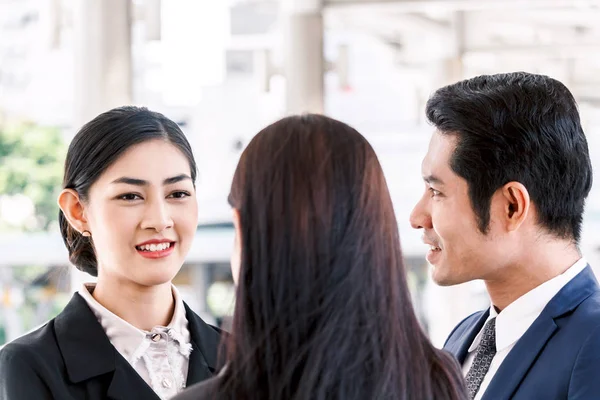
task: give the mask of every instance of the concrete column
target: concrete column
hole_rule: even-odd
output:
[[[162,28],[161,19],[161,14],[162,10],[161,5],[161,0],[145,0],[145,4],[143,13],[144,17],[145,27],[145,39],[149,41],[161,39],[161,26]]]
[[[131,0],[85,0],[75,2],[74,14],[75,42],[75,104],[74,123],[76,127],[88,121],[100,113],[118,106],[130,104],[132,99],[131,14]]]
[[[432,67],[433,73],[431,81],[434,86],[434,90],[440,87],[462,80],[464,75],[463,66],[463,58],[465,50],[466,19],[463,11],[456,11],[453,16],[450,34],[446,39],[447,52],[438,64]]]
[[[417,123],[422,125],[426,123],[426,119],[424,113],[427,100],[431,94],[441,87],[454,83],[464,79],[464,73],[463,58],[465,51],[466,17],[463,11],[458,11],[453,14],[451,29],[447,37],[443,38],[446,50],[439,60],[429,62],[427,68],[429,76],[425,84],[418,88],[416,96],[418,104],[418,110]]]
[[[196,295],[195,299],[197,306],[196,312],[201,313],[208,314],[209,312],[207,305],[206,297],[208,288],[207,279],[208,272],[207,271],[207,266],[204,262],[200,264],[195,264],[190,266],[191,272],[191,285],[194,289]]]
[[[322,11],[323,7],[322,0],[283,0],[282,7],[282,20],[285,38],[284,45],[284,72],[286,79],[286,113],[301,113],[305,112],[324,113],[324,85],[323,81],[324,69],[323,38],[324,28]]]

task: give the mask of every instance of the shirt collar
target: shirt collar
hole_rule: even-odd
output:
[[[80,288],[78,292],[86,302],[94,314],[104,330],[111,344],[129,361],[150,332],[137,328],[113,313],[100,304],[92,295],[95,285],[92,283],[85,283]],[[178,290],[172,285],[172,290],[175,306],[173,317],[167,327],[155,327],[155,329],[161,329],[167,331],[172,338],[176,339],[180,346],[189,347],[190,337],[189,331],[187,327],[188,323],[185,313],[185,308]]]
[[[563,273],[547,281],[523,295],[509,305],[499,314],[493,304],[490,308],[489,315],[486,322],[493,318],[496,318],[496,345],[497,351],[503,350],[516,342],[528,330],[531,325],[539,316],[550,301],[561,289],[584,269],[587,265],[587,261],[583,257]],[[471,352],[475,351],[479,345],[483,331],[483,328],[474,339],[468,351]]]

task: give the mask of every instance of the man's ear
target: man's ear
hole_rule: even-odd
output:
[[[525,186],[518,182],[510,182],[501,187],[501,193],[500,200],[502,203],[502,220],[508,231],[516,231],[523,223],[526,219],[530,211],[531,206],[531,202],[529,194]]]
[[[88,222],[84,214],[84,206],[77,192],[72,189],[64,189],[60,194],[58,198],[58,204],[69,224],[75,229],[81,233],[85,231],[89,231]]]

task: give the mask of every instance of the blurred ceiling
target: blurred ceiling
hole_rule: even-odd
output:
[[[418,68],[437,61],[452,61],[453,68],[443,80],[452,81],[462,77],[518,69],[538,72],[539,66],[544,65],[544,73],[549,73],[566,84],[574,93],[579,101],[600,105],[600,11],[600,0],[490,0],[326,0],[326,23],[328,28],[358,29],[372,34],[396,49],[398,66],[409,68]]]

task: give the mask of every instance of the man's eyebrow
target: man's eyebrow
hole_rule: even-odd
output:
[[[444,183],[440,178],[434,175],[427,175],[429,176],[424,176],[423,179],[425,182],[431,184],[431,183],[439,185],[443,185]]]

